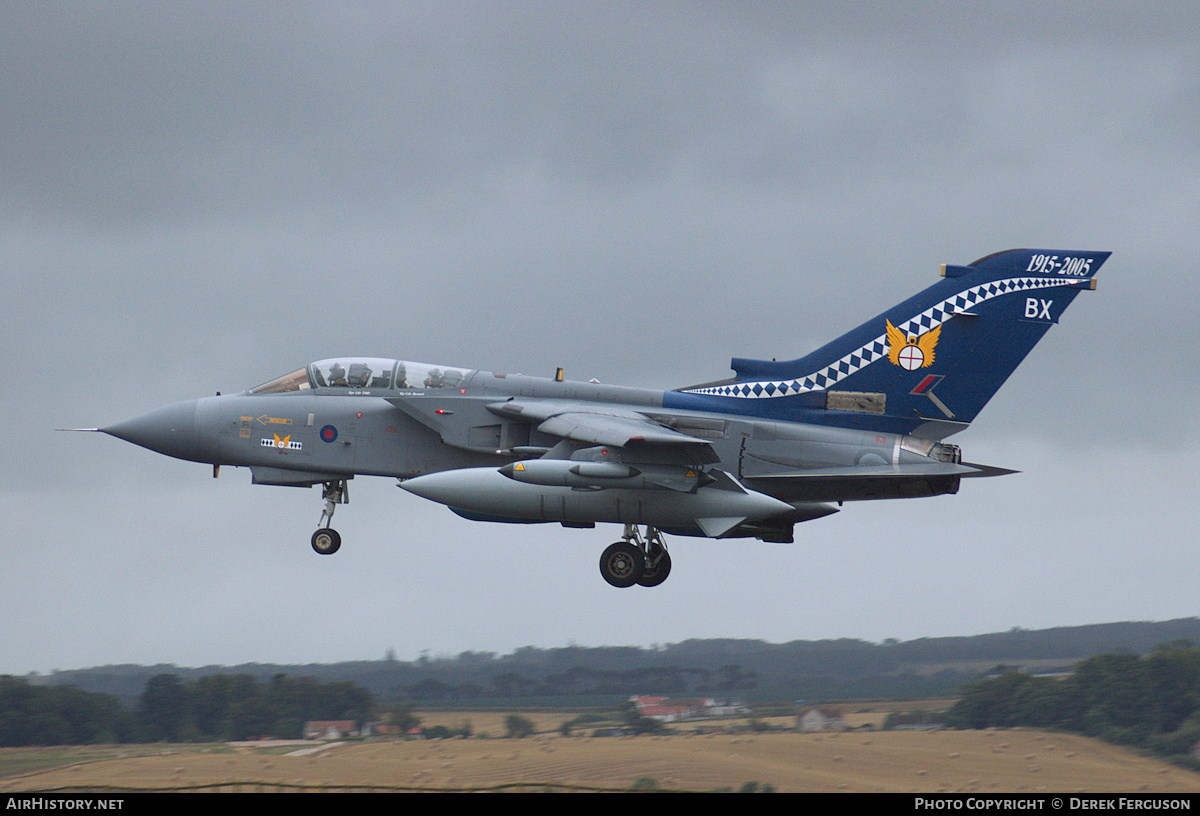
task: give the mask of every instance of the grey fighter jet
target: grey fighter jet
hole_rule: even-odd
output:
[[[321,360],[241,393],[182,402],[99,430],[169,456],[206,464],[249,467],[254,484],[321,487],[324,506],[311,546],[325,556],[340,549],[340,535],[329,526],[337,506],[347,500],[349,479],[363,475],[397,478],[401,487],[475,521],[593,527],[598,523],[624,525],[621,539],[603,551],[599,571],[613,587],[658,586],[672,569],[664,534],[792,542],[794,524],[833,514],[847,501],[925,497],[958,492],[962,478],[1012,472],[965,462],[947,437],[965,428],[1080,291],[1091,289],[1108,252],[1021,249],[993,254],[966,266],[944,265],[941,281],[801,359],[780,362],[734,358],[729,379],[672,390],[649,390],[546,378],[368,357]]]

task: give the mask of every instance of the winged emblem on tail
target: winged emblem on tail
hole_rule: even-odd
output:
[[[935,357],[935,348],[939,339],[941,329],[940,325],[919,336],[908,337],[904,332],[894,326],[889,320],[885,319],[888,344],[888,358],[891,363],[910,371],[927,367],[933,364]]]

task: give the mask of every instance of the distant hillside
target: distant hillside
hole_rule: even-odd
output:
[[[321,681],[346,680],[368,689],[383,703],[407,701],[425,705],[605,705],[634,693],[676,696],[730,696],[748,700],[897,699],[956,694],[962,683],[978,679],[996,666],[1029,671],[1069,670],[1076,662],[1100,654],[1118,652],[1144,654],[1165,643],[1186,640],[1200,645],[1200,618],[1160,622],[1130,622],[1035,630],[1014,629],[1007,632],[967,637],[929,638],[879,644],[853,639],[806,641],[772,644],[756,640],[728,639],[691,640],[655,648],[603,647],[521,648],[512,653],[466,652],[453,657],[298,665],[251,664],[194,668],[123,665],[60,672],[28,678],[36,683],[73,685],[85,690],[114,694],[128,705],[133,704],[151,676],[173,674],[185,680],[212,674],[245,674],[263,680],[278,674],[312,677]]]

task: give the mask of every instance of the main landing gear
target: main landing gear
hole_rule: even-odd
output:
[[[604,550],[599,563],[601,575],[613,587],[624,588],[637,584],[646,587],[658,586],[665,581],[671,571],[671,560],[660,532],[655,527],[647,526],[645,539],[640,533],[637,525],[626,523],[623,540],[613,544]]]
[[[311,538],[311,543],[313,550],[322,555],[331,555],[337,552],[341,545],[341,536],[337,531],[328,526],[332,520],[337,504],[345,504],[349,502],[347,480],[324,482],[322,497],[325,502],[325,506],[320,519],[318,528]]]

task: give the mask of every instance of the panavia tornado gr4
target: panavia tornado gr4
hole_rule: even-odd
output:
[[[324,508],[311,542],[318,554],[339,550],[341,536],[329,526],[337,505],[348,500],[348,480],[365,475],[397,478],[400,487],[475,521],[593,527],[598,523],[623,524],[623,535],[600,556],[600,574],[614,587],[655,586],[667,579],[671,565],[664,534],[792,542],[794,524],[834,514],[844,502],[933,496],[958,492],[961,479],[1011,472],[963,462],[959,448],[942,440],[965,428],[1081,290],[1091,289],[1108,252],[1019,249],[992,254],[966,266],[942,266],[942,280],[803,358],[783,362],[734,358],[732,379],[664,391],[565,380],[562,376],[542,378],[374,357],[321,360],[244,392],[183,402],[98,430],[169,456],[207,464],[249,467],[254,484],[321,487]]]

